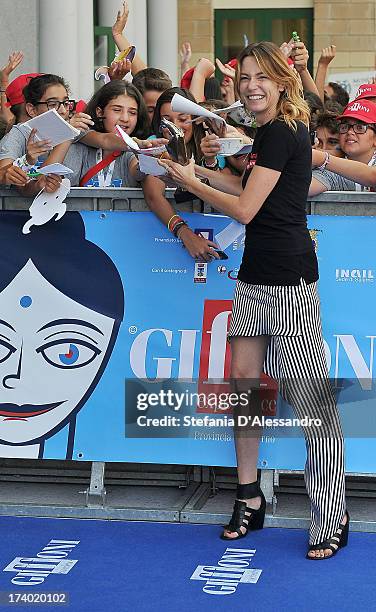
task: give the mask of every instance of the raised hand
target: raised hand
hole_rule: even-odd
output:
[[[127,23],[129,14],[129,9],[128,2],[124,1],[122,4],[122,9],[118,11],[116,20],[112,28],[112,32],[113,36],[120,35],[122,34],[125,27]]]
[[[192,55],[191,45],[190,42],[186,42],[182,43],[180,51],[181,63],[189,63]]]
[[[323,48],[319,59],[319,63],[327,65],[335,58],[336,52],[336,46],[334,45],[330,45],[330,46]]]
[[[15,70],[22,61],[24,57],[23,51],[15,51],[10,54],[8,60],[7,64],[4,65],[0,70],[0,80],[3,89],[8,85],[9,81],[10,74]]]
[[[221,71],[224,76],[228,77],[233,80],[235,79],[236,71],[234,68],[227,63],[223,64],[219,58],[216,58],[216,64],[219,70]]]
[[[294,47],[294,40],[290,38],[289,42],[283,42],[280,46],[280,48],[282,52],[286,57],[286,58],[290,57],[292,51]]]
[[[294,63],[294,66],[298,73],[300,73],[307,70],[307,66],[309,57],[309,54],[303,42],[294,42],[293,49],[290,56]]]
[[[201,58],[198,62],[195,68],[195,72],[202,74],[205,78],[209,78],[213,75],[215,71],[215,67],[214,65],[209,59],[205,58]]]

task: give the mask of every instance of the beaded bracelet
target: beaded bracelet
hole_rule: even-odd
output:
[[[174,236],[178,238],[179,237],[178,234],[179,230],[183,227],[188,225],[187,224],[186,222],[182,220],[182,221],[176,224],[173,231]]]

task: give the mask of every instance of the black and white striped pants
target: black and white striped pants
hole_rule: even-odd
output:
[[[316,544],[333,536],[345,513],[344,442],[334,393],[329,380],[322,336],[319,299],[315,282],[307,285],[302,278],[299,286],[280,286],[254,285],[237,281],[229,333],[229,337],[269,335],[270,339],[264,365],[264,372],[278,381],[281,395],[293,408],[299,420],[305,417],[321,420],[322,424],[319,435],[317,428],[307,427],[303,428],[306,441],[307,457],[305,472],[305,481],[311,504],[310,544]]]

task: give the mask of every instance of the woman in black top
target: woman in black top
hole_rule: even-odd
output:
[[[307,559],[328,559],[347,543],[349,517],[345,508],[343,439],[334,395],[329,381],[322,337],[319,300],[316,289],[318,274],[316,255],[307,227],[305,207],[311,176],[311,148],[308,131],[309,110],[301,95],[301,83],[277,46],[268,42],[250,44],[238,57],[237,85],[240,97],[248,111],[254,113],[258,127],[252,153],[243,178],[216,173],[193,165],[183,167],[168,161],[164,162],[172,178],[218,210],[246,224],[245,249],[236,287],[229,335],[231,339],[232,355],[231,377],[238,393],[248,390],[252,380],[259,381],[262,370],[278,380],[281,394],[293,407],[298,418],[318,419],[321,426],[303,426],[307,450],[305,477],[307,489],[311,502],[311,523]],[[266,501],[257,482],[257,466],[259,429],[235,427],[239,482],[233,514],[221,537],[230,540],[240,539],[250,530],[263,528]],[[257,385],[252,385],[247,408],[252,411],[261,404],[257,399]],[[210,186],[204,185],[194,173],[201,177],[209,178]],[[217,146],[213,137],[213,152]]]

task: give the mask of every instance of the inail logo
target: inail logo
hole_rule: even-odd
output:
[[[374,269],[336,269],[336,281],[340,282],[374,283]]]

